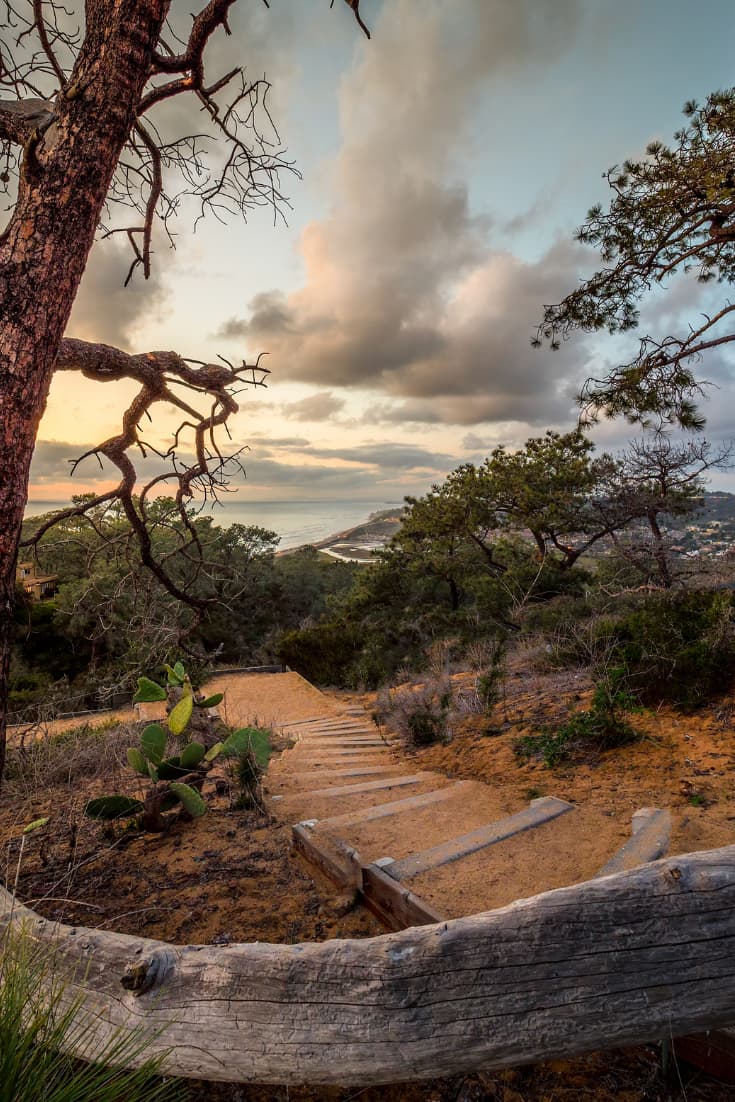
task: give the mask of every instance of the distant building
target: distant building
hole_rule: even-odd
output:
[[[53,597],[56,591],[58,575],[41,575],[36,572],[36,562],[29,561],[18,563],[16,569],[16,582],[23,586],[24,590],[36,601],[44,600]]]

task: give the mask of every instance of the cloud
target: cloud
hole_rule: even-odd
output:
[[[457,180],[457,160],[466,147],[473,116],[493,82],[512,70],[530,70],[557,57],[573,40],[582,11],[580,0],[561,0],[553,5],[540,5],[534,0],[466,0],[460,20],[453,0],[427,0],[419,12],[413,0],[398,0],[383,7],[375,24],[374,43],[343,83],[340,104],[344,143],[330,173],[333,207],[324,219],[307,225],[300,241],[306,276],[304,286],[288,296],[275,289],[253,297],[245,315],[228,319],[219,334],[248,339],[251,350],[268,348],[281,376],[323,386],[368,388],[407,402],[394,408],[398,417],[471,424],[499,418],[538,421],[568,414],[570,387],[557,381],[562,374],[576,379],[586,354],[583,340],[550,361],[552,370],[527,345],[544,303],[560,298],[576,281],[577,252],[559,244],[533,265],[492,249],[493,224],[486,213],[472,211],[466,186]],[[503,172],[503,156],[498,151],[498,171]]]
[[[135,330],[150,316],[161,311],[165,303],[166,293],[163,289],[160,264],[153,263],[150,279],[146,281],[140,276],[125,288],[124,283],[133,256],[126,244],[113,239],[96,243],[91,252],[67,328],[67,335],[90,341],[106,343],[128,350],[134,350]]]
[[[469,432],[462,438],[462,447],[471,452],[487,451],[495,445],[492,442],[484,438],[479,437],[476,433]]]
[[[408,444],[385,442],[379,442],[339,448],[321,448],[309,449],[310,453],[321,458],[335,459],[358,464],[366,464],[386,471],[449,470],[457,461],[451,456]]]
[[[324,392],[312,395],[291,403],[287,403],[279,407],[279,413],[287,418],[308,422],[316,422],[326,420],[338,413],[344,408],[345,401],[337,397],[330,392]]]
[[[253,451],[244,457],[246,473],[244,482],[236,475],[231,487],[259,498],[281,496],[283,491],[307,497],[351,494],[370,496],[378,489],[401,497],[405,493],[423,492],[431,482],[444,477],[458,462],[456,457],[424,448],[395,442],[359,444],[353,447],[313,447],[300,439],[270,440],[264,435],[261,443],[253,441]],[[41,439],[37,444],[31,472],[32,493],[35,498],[51,495],[59,499],[70,498],[72,494],[107,488],[117,482],[117,470],[106,464],[102,471],[94,460],[83,464],[71,480],[69,461],[87,450],[84,445]],[[153,456],[137,464],[141,478],[148,479],[168,468],[158,457]],[[283,450],[287,457],[278,459],[275,449]]]
[[[308,439],[299,437],[276,437],[266,433],[259,433],[255,432],[250,434],[248,438],[250,444],[254,444],[257,442],[260,447],[262,442],[267,448],[275,448],[284,450],[293,449],[301,450],[309,446],[310,442]]]
[[[32,484],[39,485],[61,481],[69,478],[71,462],[94,445],[83,445],[51,440],[37,440],[33,455],[30,478]]]

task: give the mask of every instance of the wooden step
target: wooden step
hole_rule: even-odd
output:
[[[641,808],[632,817],[632,836],[599,871],[598,876],[604,876],[627,870],[660,858],[666,853],[669,845],[672,826],[672,818],[669,811],[656,808]]]
[[[330,746],[347,747],[378,747],[387,748],[387,744],[381,740],[364,738],[349,738],[341,740],[336,744],[331,740],[324,740],[320,739],[306,740],[298,745],[311,746],[317,746],[321,748],[326,748]]]
[[[385,817],[416,810],[432,804],[452,798],[465,788],[469,787],[469,782],[461,781],[452,785],[426,793],[404,798],[393,802],[375,805],[360,810],[318,820],[318,828],[329,831],[352,825],[365,823]]]
[[[385,872],[397,880],[404,880],[421,874],[431,869],[454,861],[560,816],[574,809],[574,805],[554,797],[543,797],[532,801],[527,809],[506,818],[489,823],[469,833],[397,861],[386,861],[383,865]]]
[[[298,737],[302,740],[308,740],[315,737],[337,741],[343,737],[356,737],[379,738],[379,734],[373,729],[355,726],[346,728],[335,729],[327,728],[316,728],[305,731],[300,731]]]
[[[290,772],[274,776],[272,780],[287,784],[301,785],[332,778],[337,779],[364,776],[384,776],[391,773],[395,773],[401,766],[378,766],[370,765],[364,766],[354,765],[347,768],[340,768],[336,769],[326,766],[322,769],[299,773]]]
[[[358,795],[363,793],[419,784],[427,780],[430,775],[424,772],[406,776],[400,776],[390,779],[371,781],[350,785],[330,787],[303,792],[288,793],[290,795],[298,795],[304,800],[314,797],[332,797]]]
[[[378,761],[388,756],[386,750],[376,746],[361,747],[357,746],[351,746],[346,749],[322,749],[304,744],[294,748],[289,761],[302,761],[307,758],[311,761],[332,761],[336,765],[342,764],[349,765],[351,761]]]

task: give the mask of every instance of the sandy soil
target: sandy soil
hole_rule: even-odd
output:
[[[228,726],[258,725],[267,727],[278,726],[331,713],[337,714],[340,709],[338,703],[323,693],[295,672],[280,674],[242,674],[214,676],[205,686],[207,694],[223,691],[226,695],[218,708],[221,717]]]
[[[511,672],[506,699],[489,718],[470,716],[456,725],[452,741],[411,754],[408,760],[415,770],[436,770],[448,777],[484,782],[470,794],[428,812],[383,821],[378,841],[378,823],[353,832],[350,842],[369,855],[376,848],[395,857],[433,845],[445,830],[449,836],[461,835],[488,821],[519,810],[535,797],[549,794],[575,803],[578,809],[537,829],[506,840],[472,856],[411,880],[411,888],[452,918],[503,905],[515,899],[591,877],[630,836],[632,813],[642,807],[670,808],[673,816],[672,855],[735,843],[735,741],[732,724],[733,702],[728,699],[688,717],[667,708],[633,714],[632,723],[645,737],[640,743],[601,754],[590,753],[585,760],[551,770],[538,760],[519,765],[513,747],[519,736],[538,733],[539,724],[561,722],[589,697],[583,674],[566,672],[539,678],[517,669]]]
[[[23,858],[17,894],[43,915],[69,923],[139,934],[177,943],[222,943],[248,941],[294,942],[342,937],[366,937],[383,932],[377,921],[362,908],[352,908],[353,900],[339,895],[292,854],[290,830],[251,811],[230,810],[225,799],[215,799],[206,816],[191,823],[179,823],[165,836],[122,831],[113,839],[105,838],[99,825],[79,817],[79,806],[64,808],[66,821],[59,814],[59,792],[48,801],[38,801],[22,822],[39,813],[51,813],[49,828],[31,837]],[[20,829],[9,823],[5,807],[0,814],[0,831],[6,844],[7,881],[12,883],[19,846]]]
[[[13,798],[13,782],[7,783],[0,811],[0,841],[5,851],[5,882],[13,883],[24,824],[49,815],[49,824],[28,837],[18,879],[18,895],[45,916],[74,924],[117,929],[180,943],[266,940],[280,942],[371,936],[383,932],[378,922],[351,899],[340,895],[291,852],[291,826],[266,814],[231,807],[236,790],[223,765],[213,769],[204,785],[209,813],[191,823],[177,823],[167,834],[153,835],[107,828],[84,818],[83,807],[91,797],[110,792],[137,794],[137,785],[125,763],[125,748],[137,740],[132,709],[119,713],[129,724],[112,756],[90,776],[65,777],[62,767],[56,784],[40,778],[31,791]],[[227,695],[220,710],[233,727],[253,723],[277,725],[335,711],[338,706],[296,674],[272,675],[233,675],[223,687]],[[33,734],[41,738],[81,726],[78,719],[61,721]],[[112,715],[80,718],[82,723],[109,725]],[[208,684],[207,691],[218,691],[221,679]]]

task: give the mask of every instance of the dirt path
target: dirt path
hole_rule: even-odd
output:
[[[491,909],[528,895],[591,878],[630,836],[630,820],[624,811],[618,820],[601,808],[566,805],[554,818],[544,819],[547,810],[542,797],[539,823],[516,833],[515,822],[542,793],[468,779],[458,783],[448,774],[423,767],[403,752],[397,742],[383,740],[365,711],[346,700],[324,695],[297,674],[223,675],[209,683],[208,689],[226,692],[221,711],[229,725],[261,722],[278,728],[295,743],[271,765],[266,782],[271,811],[285,824],[309,821],[315,840],[329,848],[356,848],[364,865],[388,857],[397,862],[507,821],[508,838],[476,848],[471,841],[467,854],[443,862],[430,855],[428,869],[409,875],[406,886],[444,916],[455,917]],[[551,787],[542,796],[555,796]]]
[[[392,857],[399,873],[407,858],[507,822],[507,835],[484,845],[468,844],[467,852],[443,861],[431,854],[402,882],[444,916],[456,917],[502,906],[516,899],[592,878],[631,837],[631,815],[642,806],[672,807],[671,853],[729,844],[733,836],[733,789],[714,790],[715,779],[725,782],[733,759],[731,727],[718,736],[712,718],[692,720],[662,716],[648,718],[651,739],[625,750],[624,775],[615,755],[572,769],[553,772],[533,763],[520,767],[512,754],[512,738],[526,730],[533,709],[552,715],[562,696],[558,686],[519,685],[510,709],[519,716],[506,736],[487,738],[480,722],[468,723],[451,743],[407,756],[396,741],[385,741],[354,697],[324,694],[297,674],[222,674],[207,683],[207,692],[224,691],[220,714],[229,726],[261,725],[276,728],[293,740],[293,746],[272,762],[266,781],[270,810],[286,827],[308,819],[313,836],[328,847],[352,847],[365,864]],[[41,725],[31,733],[35,738],[87,723],[91,726],[136,718],[132,708]],[[536,801],[565,800],[573,809],[518,831],[513,825]],[[693,797],[689,776],[704,794],[702,805]],[[10,741],[29,736],[27,729],[14,729]],[[665,745],[654,726],[666,726]]]

